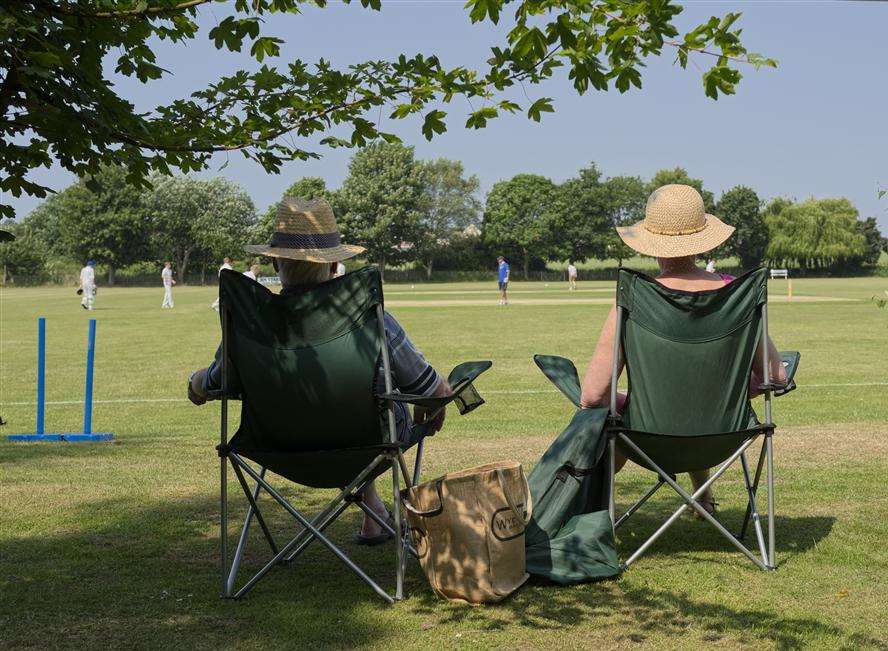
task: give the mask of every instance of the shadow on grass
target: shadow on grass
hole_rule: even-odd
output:
[[[174,503],[139,503],[133,499],[97,501],[64,516],[58,533],[30,535],[12,530],[0,544],[0,628],[5,648],[40,646],[48,640],[79,647],[132,645],[137,647],[288,646],[287,640],[310,646],[327,645],[354,646],[370,640],[384,639],[392,632],[384,614],[395,612],[317,542],[295,564],[274,569],[243,601],[221,600],[218,531],[219,501],[210,498],[182,499]],[[348,541],[359,528],[360,515],[353,509],[327,531],[343,549],[386,589],[394,589],[394,547],[360,548]],[[269,551],[256,525],[245,557],[240,584],[268,560]],[[269,522],[281,545],[299,530],[290,518],[273,507],[267,497],[259,503],[268,510]],[[244,506],[241,498],[232,515],[230,544],[233,548]],[[421,577],[414,568],[410,589],[422,590]],[[320,495],[309,502],[306,511],[312,514],[323,501]]]
[[[275,569],[243,600],[235,602],[219,599],[218,502],[209,496],[162,504],[120,500],[96,501],[67,516],[56,534],[19,535],[0,541],[0,629],[8,647],[37,647],[49,641],[70,646],[141,647],[353,647],[368,643],[387,644],[425,639],[432,647],[446,644],[433,633],[420,633],[420,622],[454,623],[489,632],[525,628],[555,631],[589,626],[613,631],[619,643],[680,638],[690,626],[705,629],[705,640],[773,644],[783,648],[797,648],[814,639],[833,638],[853,647],[878,646],[880,641],[854,634],[815,619],[786,617],[777,612],[752,608],[738,609],[707,601],[697,601],[677,591],[630,585],[617,581],[571,587],[527,586],[502,605],[472,609],[450,605],[434,597],[415,563],[408,564],[407,601],[391,609],[317,542],[294,564]],[[360,515],[353,509],[328,530],[334,541],[344,542],[343,549],[386,589],[394,587],[393,545],[370,549],[357,547],[347,542],[359,526]],[[816,518],[786,518],[778,521],[782,549],[805,548],[813,530],[825,537],[832,524]],[[291,520],[265,498],[262,503],[280,545],[297,532]],[[256,527],[244,563],[242,581],[266,561],[269,552]],[[285,492],[300,505],[310,495],[306,511],[313,513],[326,496],[293,488]],[[690,551],[715,550],[720,537],[713,531],[713,539],[700,535]],[[243,499],[232,515],[232,546],[235,541]],[[703,522],[689,528],[699,533]]]
[[[709,523],[695,520],[692,516],[687,513],[665,531],[640,560],[648,556],[685,554],[699,552],[736,552],[739,562],[748,563],[744,556]],[[777,566],[812,548],[830,533],[836,518],[828,516],[787,516],[775,515],[775,521]],[[655,508],[651,510],[640,509],[618,530],[618,550],[623,558],[627,557],[649,537],[674,511],[667,508]],[[738,534],[746,509],[728,509],[718,513],[718,520],[733,533]],[[755,534],[751,521],[742,542],[754,553],[759,553]],[[763,534],[767,540],[767,520],[762,517]]]
[[[90,456],[95,457],[108,456],[117,452],[122,444],[119,439],[106,442],[67,442],[63,441],[41,442],[10,442],[5,439],[8,434],[19,433],[11,431],[7,426],[0,430],[0,467],[4,464],[17,464],[53,458],[76,458]],[[132,443],[127,442],[128,446],[132,447]]]
[[[627,586],[617,580],[601,583],[565,588],[535,586],[527,588],[510,600],[499,605],[482,609],[450,608],[442,618],[440,602],[425,596],[420,610],[431,616],[439,615],[439,623],[456,623],[488,631],[496,631],[515,626],[552,631],[582,627],[609,627],[614,630],[614,640],[619,643],[654,643],[674,645],[683,639],[686,646],[691,628],[701,631],[704,642],[759,647],[765,645],[782,649],[808,648],[813,644],[834,644],[842,648],[886,648],[883,640],[853,632],[810,617],[788,617],[776,612],[753,608],[733,608],[717,602],[694,600],[679,592],[642,586]]]

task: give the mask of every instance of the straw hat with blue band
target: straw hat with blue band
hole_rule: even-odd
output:
[[[264,245],[250,245],[245,247],[247,252],[268,256],[321,263],[332,263],[348,259],[365,251],[364,247],[342,244],[332,207],[323,199],[307,200],[287,197],[278,204],[275,222],[275,230],[268,244]]]

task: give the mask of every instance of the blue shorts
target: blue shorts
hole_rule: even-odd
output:
[[[499,289],[500,291],[504,291],[506,290],[508,285],[508,281],[499,281],[498,283]]]

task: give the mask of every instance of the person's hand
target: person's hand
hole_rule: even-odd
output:
[[[171,280],[172,284],[173,285],[177,284],[175,280],[173,280],[175,279]]]
[[[187,389],[187,395],[189,400],[196,405],[204,405],[207,401],[207,397],[204,391],[204,385],[207,369],[203,368],[192,373],[188,380]]]
[[[428,426],[430,433],[435,433],[441,430],[446,416],[446,408],[442,408],[437,415],[434,416],[434,419],[428,422]],[[427,419],[433,412],[424,407],[416,406],[414,409],[414,422],[420,424],[426,424]],[[452,390],[447,381],[442,378],[432,395],[435,397],[446,397],[452,395]]]

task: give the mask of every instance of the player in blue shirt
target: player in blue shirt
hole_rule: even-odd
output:
[[[497,260],[498,264],[498,284],[501,294],[500,305],[508,305],[507,291],[509,279],[510,267],[503,256],[498,256]]]

